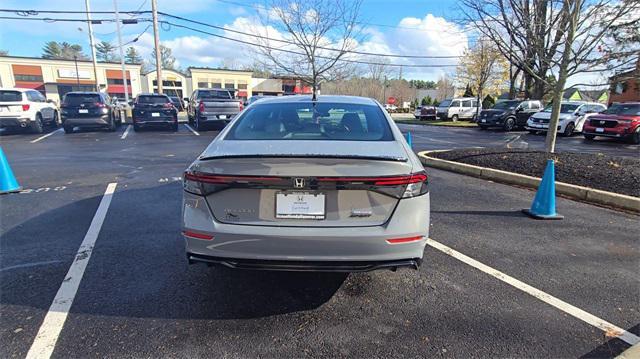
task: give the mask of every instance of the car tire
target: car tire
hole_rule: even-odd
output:
[[[174,132],[178,132],[178,123],[176,123],[172,125],[171,130]]]
[[[478,125],[478,128],[481,130],[485,130],[489,127],[486,126]]]
[[[199,132],[204,131],[204,127],[201,123],[198,117],[196,117],[194,121],[194,126],[195,130]]]
[[[458,115],[453,115],[451,118],[452,121],[454,122],[458,121],[459,118]]]
[[[53,116],[53,118],[50,124],[53,129],[57,129],[59,125],[58,118],[58,112],[56,111],[54,111]]]
[[[595,136],[596,135],[587,134],[582,135],[584,136],[585,140],[590,141],[594,140]]]
[[[538,131],[532,130],[528,130],[529,134],[533,135],[537,135]]]
[[[110,117],[110,121],[108,126],[108,130],[109,132],[113,132],[116,131],[116,122],[113,115]]]
[[[41,114],[37,113],[36,116],[35,121],[31,123],[30,128],[32,133],[34,133],[38,134],[43,133],[43,127],[42,118]]]
[[[563,137],[569,137],[573,135],[573,132],[575,128],[575,124],[572,122],[571,122],[565,126],[565,129],[562,134]]]
[[[515,119],[511,118],[507,118],[504,123],[503,128],[503,130],[507,132],[512,131],[515,127]]]
[[[133,128],[134,132],[138,132],[142,130],[141,129],[139,125],[135,124],[133,124]]]
[[[638,127],[631,136],[629,141],[633,144],[640,144],[640,127]]]
[[[69,134],[73,133],[73,128],[74,130],[73,126],[71,126],[63,125],[63,127],[65,134]]]

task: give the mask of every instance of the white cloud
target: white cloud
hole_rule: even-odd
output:
[[[442,18],[427,14],[423,19],[410,17],[402,19],[397,27],[384,32],[372,27],[362,28],[366,40],[358,46],[358,51],[387,54],[400,54],[442,56],[460,56],[468,45],[468,39],[462,28]],[[250,46],[207,35],[194,34],[162,41],[162,44],[171,48],[174,56],[185,66],[191,65],[216,67],[225,59],[234,59],[237,63],[248,64],[253,62],[254,52]],[[224,26],[227,29],[262,35],[268,34],[270,38],[285,39],[284,35],[271,27],[264,27],[257,18],[240,16],[236,18],[232,23]],[[416,68],[404,67],[403,72],[405,78],[428,79],[435,79],[444,72],[454,68]],[[407,65],[418,64],[456,64],[458,59],[406,59],[389,57],[389,62]],[[153,44],[152,35],[144,34],[136,45],[146,59],[150,55]],[[225,31],[224,35],[230,37],[256,43],[256,39],[250,36]],[[279,41],[270,43],[275,47],[284,47]]]

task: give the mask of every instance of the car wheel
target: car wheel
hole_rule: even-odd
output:
[[[138,126],[140,125],[134,124],[133,123],[133,128],[134,132],[138,132],[142,129]]]
[[[637,128],[635,132],[634,132],[630,138],[630,142],[633,144],[640,144],[640,127],[638,128]]]
[[[512,118],[507,118],[503,126],[504,131],[508,131],[506,132],[512,131],[515,126],[515,120]]]
[[[487,128],[487,126],[478,125],[478,128],[481,130],[486,130]]]
[[[35,121],[31,123],[30,128],[33,133],[37,133],[38,134],[43,133],[43,128],[42,117],[40,113],[36,114],[36,118]]]
[[[54,111],[53,116],[53,118],[51,122],[51,127],[55,129],[57,129],[59,124],[58,121],[58,112],[56,111]]]
[[[112,132],[116,131],[116,122],[113,115],[112,115],[110,119],[110,121],[108,127],[108,131]]]
[[[178,123],[174,123],[176,124],[173,124],[171,128],[173,132],[177,132],[178,130]]]
[[[567,124],[563,133],[562,134],[563,137],[568,137],[572,136],[575,126],[573,122],[572,122],[568,124]]]
[[[594,140],[595,136],[596,135],[587,134],[585,134],[583,135],[586,140],[590,141]]]
[[[69,126],[65,125],[63,127],[65,133],[68,134],[73,133],[73,126]]]
[[[459,119],[458,115],[453,115],[451,118],[453,122],[454,122],[458,121],[458,117]]]

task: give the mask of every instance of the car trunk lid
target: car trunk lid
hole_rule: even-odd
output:
[[[191,166],[189,172],[209,175],[213,182],[207,185],[206,199],[216,220],[225,223],[252,225],[322,227],[326,226],[345,227],[382,225],[389,219],[399,201],[398,188],[393,181],[411,176],[412,168],[401,145],[396,142],[377,142],[374,146],[367,144],[371,151],[365,156],[352,155],[363,152],[358,141],[345,141],[334,146],[321,145],[308,140],[309,146],[294,146],[305,151],[291,151],[291,141],[272,141],[258,151],[256,141],[214,141],[213,147],[206,150],[201,159]],[[301,206],[309,206],[314,215],[298,217],[290,207],[298,198]]]

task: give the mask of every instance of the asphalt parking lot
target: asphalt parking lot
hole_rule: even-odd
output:
[[[547,357],[614,357],[640,340],[639,217],[559,198],[558,210],[566,220],[542,222],[521,215],[520,209],[529,206],[535,192],[437,170],[428,170],[431,180],[432,237],[419,270],[380,271],[355,274],[253,272],[187,265],[180,233],[181,176],[184,169],[216,135],[216,131],[197,133],[182,124],[178,133],[158,131],[134,132],[124,125],[115,133],[95,131],[66,135],[59,130],[44,135],[14,134],[0,137],[1,145],[25,191],[0,197],[0,357],[10,358],[51,351],[53,357]],[[401,125],[402,130],[411,129],[416,150],[450,148],[456,143],[480,147],[474,130]],[[638,147],[598,141],[593,147],[626,155],[637,154]],[[488,142],[505,145],[508,134],[487,132]],[[560,150],[570,150],[574,139],[559,139]],[[528,134],[519,138],[534,147],[545,138],[530,139]]]
[[[506,132],[499,130],[481,130],[477,128],[460,128],[439,126],[397,124],[405,132],[411,132],[415,151],[438,149],[444,149],[478,147],[500,147],[537,150],[545,150],[545,134],[530,134],[526,131],[516,131]],[[562,152],[601,153],[622,157],[640,157],[640,145],[635,145],[615,139],[597,137],[594,141],[586,141],[582,135],[576,134],[570,137],[557,137],[556,151]]]

